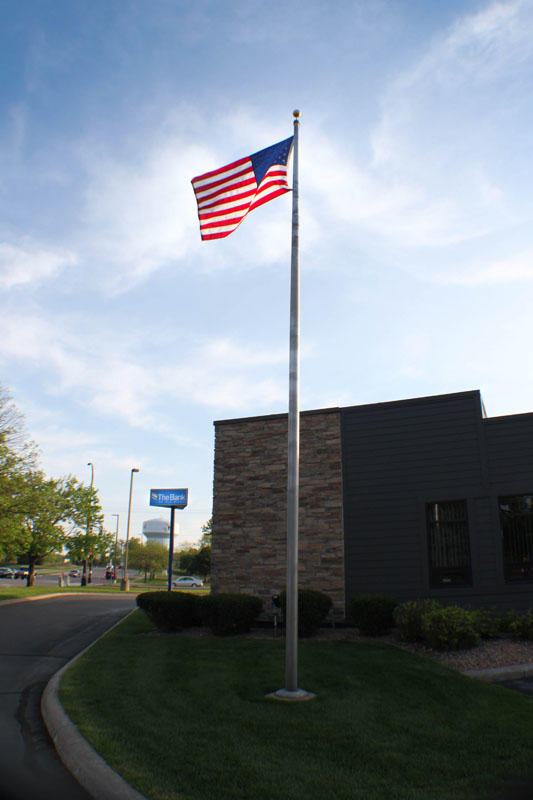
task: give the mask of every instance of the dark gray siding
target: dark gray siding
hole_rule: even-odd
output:
[[[425,521],[425,502],[467,499],[471,528],[481,511],[472,498],[482,496],[487,490],[484,480],[482,447],[480,443],[481,404],[479,391],[341,409],[342,431],[347,598],[364,592],[389,592],[400,599],[442,593],[429,591]],[[478,579],[482,570],[495,570],[492,563],[486,564],[479,554],[475,567]]]
[[[492,520],[491,528],[487,530],[487,547],[492,543],[498,568],[497,580],[503,594],[503,605],[516,608],[533,607],[533,584],[528,582],[520,583],[505,583],[503,573],[502,548],[498,509],[498,496],[510,494],[533,494],[533,414],[529,413],[487,419],[483,420],[490,480]]]
[[[433,596],[443,601],[463,604],[523,608],[533,605],[533,583],[505,583],[497,497],[507,494],[533,494],[533,413],[484,420],[479,391],[341,409],[346,580],[346,600],[359,593],[387,592],[400,599]],[[465,587],[430,588],[429,579],[425,506],[430,501],[467,500],[473,585]]]
[[[533,414],[522,414],[504,417],[497,417],[483,420],[487,446],[487,454],[492,486],[500,494],[512,493],[524,493],[533,494]]]

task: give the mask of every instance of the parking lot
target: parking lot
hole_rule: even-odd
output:
[[[35,585],[42,586],[52,586],[67,585],[79,586],[81,583],[82,567],[73,567],[66,565],[64,570],[51,570],[47,569],[42,571],[37,568],[35,579]],[[94,567],[92,571],[92,585],[108,585],[112,582],[105,577],[106,567]],[[26,581],[24,577],[15,578],[5,577],[1,574],[8,569],[17,570],[17,567],[5,568],[7,567],[0,567],[0,585],[5,585],[12,582],[16,585],[24,585]],[[128,570],[128,576],[131,581],[136,576],[137,572]],[[122,578],[122,570],[117,570],[117,582]],[[78,576],[69,575],[72,570],[77,570]]]

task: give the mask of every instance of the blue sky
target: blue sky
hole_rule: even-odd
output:
[[[212,507],[213,420],[282,412],[287,410],[290,235],[290,193],[254,211],[228,239],[201,243],[190,179],[292,135],[292,109],[301,108],[301,409],[385,401],[480,388],[489,416],[533,411],[531,284],[533,280],[533,1],[433,3],[428,0],[149,0],[3,0],[0,36],[0,294],[0,379],[25,415],[29,434],[41,446],[43,467],[51,475],[74,474],[89,483],[91,461],[110,531],[115,529],[114,513],[120,513],[120,535],[125,535],[130,469],[136,465],[131,535],[139,535],[143,521],[160,515],[148,506],[150,487],[189,487],[189,508],[178,513],[179,543],[197,541]]]

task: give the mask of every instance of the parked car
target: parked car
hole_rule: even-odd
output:
[[[172,584],[174,588],[196,588],[203,587],[203,581],[198,578],[190,576],[181,576],[172,580]]]
[[[69,577],[74,578],[80,577],[80,571],[77,569],[73,569],[68,573],[69,575]]]
[[[0,570],[0,578],[14,579],[14,570],[8,567],[1,567]]]
[[[29,575],[29,569],[24,567],[20,567],[15,570],[14,577],[16,579],[24,579],[28,577]]]

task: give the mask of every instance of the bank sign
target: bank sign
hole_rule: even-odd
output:
[[[182,509],[186,507],[188,502],[188,489],[150,489],[150,506],[169,507],[173,507]]]

